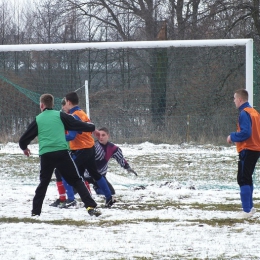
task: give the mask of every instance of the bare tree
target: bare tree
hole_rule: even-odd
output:
[[[15,24],[15,20],[13,19],[12,10],[12,5],[7,1],[2,1],[0,4],[0,43],[3,44],[9,44],[14,42],[14,36]]]
[[[39,91],[46,90],[46,86],[53,89],[53,81],[60,72],[60,84],[71,90],[81,86],[83,79],[88,79],[90,86],[96,94],[99,90],[110,99],[117,93],[121,98],[114,111],[108,103],[106,109],[107,115],[117,113],[119,122],[122,118],[124,113],[129,113],[128,122],[134,123],[139,120],[145,123],[149,121],[151,128],[147,127],[145,131],[149,132],[154,129],[159,130],[158,126],[173,125],[170,116],[193,114],[206,115],[210,116],[221,111],[225,112],[227,107],[226,100],[231,88],[243,81],[243,71],[244,67],[243,54],[239,49],[229,53],[221,50],[196,51],[187,49],[169,50],[154,49],[152,50],[114,50],[110,52],[106,50],[98,51],[89,50],[60,52],[45,52],[21,53],[10,56],[1,52],[0,65],[1,70],[16,69],[17,75],[12,75],[12,79],[17,82],[23,78],[28,88],[37,86]],[[27,43],[43,43],[103,41],[171,40],[230,38],[240,38],[251,37],[255,39],[255,47],[259,50],[259,0],[101,0],[51,0],[33,1],[34,5],[20,8],[17,1],[12,7],[9,1],[3,0],[0,5],[0,44]],[[238,52],[240,56],[233,64],[229,62]],[[147,117],[141,115],[137,121],[137,115],[143,109]],[[126,122],[124,126],[125,132],[130,133]],[[138,103],[142,98],[143,106]],[[219,65],[225,61],[225,66]]]

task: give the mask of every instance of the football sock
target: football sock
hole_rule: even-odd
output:
[[[57,183],[56,181],[57,190],[58,188],[59,197],[60,201],[65,201],[66,199],[66,191],[65,189],[62,181],[58,181]]]

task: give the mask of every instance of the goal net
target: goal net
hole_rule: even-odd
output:
[[[237,113],[232,99],[234,90],[241,88],[247,88],[250,96],[250,103],[258,108],[259,102],[253,92],[258,93],[258,82],[253,72],[258,64],[253,62],[253,44],[251,39],[240,39],[236,40],[205,40],[183,41],[115,42],[81,43],[21,45],[0,45],[0,93],[1,97],[0,114],[1,142],[16,141],[32,119],[39,113],[39,96],[44,93],[52,93],[55,98],[55,108],[60,110],[60,103],[65,94],[76,90],[80,97],[80,106],[84,109],[89,106],[91,118],[97,127],[107,127],[111,133],[111,137],[114,142],[125,142],[134,143],[148,141],[156,143],[204,142],[221,143],[230,131],[235,130]]]

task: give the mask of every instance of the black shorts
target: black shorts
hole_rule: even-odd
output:
[[[252,178],[255,168],[255,166],[260,155],[260,152],[258,151],[246,150],[242,150],[239,154],[238,168],[237,181],[239,185],[239,186],[250,185],[250,186],[253,185],[253,181]]]

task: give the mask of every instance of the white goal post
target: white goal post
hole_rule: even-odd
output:
[[[253,43],[253,39],[214,39],[212,40],[177,40],[155,41],[143,41],[121,42],[98,42],[76,43],[66,43],[44,44],[32,44],[10,45],[0,45],[0,52],[16,51],[42,51],[65,50],[95,49],[116,49],[139,48],[149,48],[186,47],[206,47],[229,46],[245,46],[246,50],[246,73],[245,71],[246,79],[246,88],[249,94],[249,102],[253,107]]]

